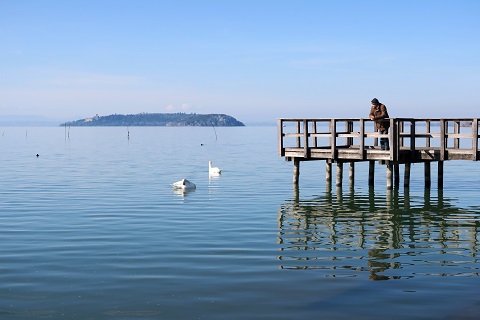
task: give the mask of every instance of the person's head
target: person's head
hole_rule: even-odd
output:
[[[372,105],[372,106],[376,106],[380,105],[380,103],[377,98],[375,98],[371,101]]]

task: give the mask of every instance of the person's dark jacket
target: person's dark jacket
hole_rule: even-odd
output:
[[[381,120],[389,117],[387,109],[385,105],[383,104],[379,104],[381,105],[373,106],[371,108],[370,113],[369,115],[374,117],[376,128],[379,130],[386,130],[390,127],[390,123],[389,120]]]

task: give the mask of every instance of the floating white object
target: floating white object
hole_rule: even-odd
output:
[[[195,189],[196,187],[196,185],[188,180],[187,179],[183,179],[181,180],[176,182],[172,184],[174,188],[181,189]]]
[[[217,167],[212,167],[212,161],[209,161],[209,174],[221,174],[221,169]]]

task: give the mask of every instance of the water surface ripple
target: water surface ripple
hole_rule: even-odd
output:
[[[324,183],[325,162],[302,163],[299,189],[292,186],[292,164],[277,156],[276,127],[215,128],[116,128],[6,128],[0,138],[2,171],[0,184],[0,319],[386,319],[475,319],[480,310],[478,253],[480,211],[476,181],[480,168],[475,162],[446,162],[445,167],[445,190],[423,189],[422,164],[413,164],[411,188],[385,191],[383,166],[377,166],[375,189],[366,187],[368,164],[357,163],[355,188],[350,188],[345,180],[343,189],[333,189]],[[186,177],[198,185],[195,190],[185,192],[173,190],[171,183]],[[220,176],[208,176],[208,160],[224,170]]]

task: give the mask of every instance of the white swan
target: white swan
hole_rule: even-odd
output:
[[[217,167],[212,167],[212,161],[209,161],[209,174],[221,174],[221,169]]]
[[[172,184],[173,187],[177,189],[195,189],[196,187],[197,186],[193,183],[186,179],[182,179],[182,180],[176,182]]]

